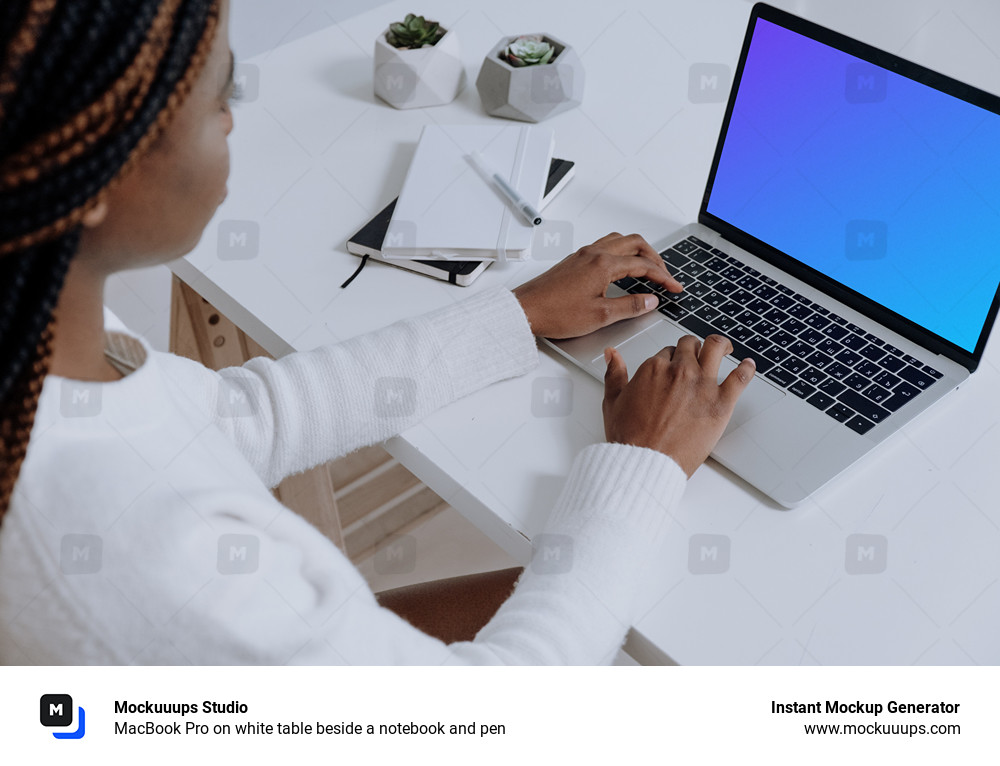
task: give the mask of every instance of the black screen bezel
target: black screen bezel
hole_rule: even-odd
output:
[[[1000,98],[994,95],[764,3],[756,3],[753,7],[698,216],[698,222],[715,230],[728,240],[905,337],[934,352],[944,355],[971,371],[978,367],[1000,306],[1000,284],[996,291],[975,348],[971,352],[853,290],[785,253],[710,213],[707,209],[757,20],[763,19],[873,64],[1000,115]]]

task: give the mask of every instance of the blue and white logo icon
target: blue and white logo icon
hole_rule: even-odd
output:
[[[61,694],[47,694],[40,697],[40,724],[46,727],[66,728],[73,724],[73,701],[71,695]],[[58,739],[81,739],[85,734],[85,710],[80,706],[77,710],[77,727],[75,731],[65,731],[53,732],[53,736]]]

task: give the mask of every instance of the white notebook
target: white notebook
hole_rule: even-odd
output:
[[[490,166],[506,178],[519,194],[537,208],[541,205],[554,147],[553,129],[530,125],[491,125],[425,126],[383,243],[382,254],[389,259],[471,259],[523,260],[530,255],[533,227],[520,216],[503,196],[478,173],[467,158],[472,152],[479,151]]]

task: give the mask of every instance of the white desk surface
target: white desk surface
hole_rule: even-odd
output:
[[[349,338],[494,286],[520,284],[549,263],[493,267],[471,288],[458,288],[373,262],[346,291],[338,287],[358,264],[344,247],[349,236],[397,194],[423,124],[488,122],[473,84],[483,55],[504,34],[547,30],[578,48],[588,75],[583,106],[549,120],[557,135],[557,155],[577,161],[577,176],[545,214],[573,225],[566,253],[611,231],[640,232],[653,243],[696,215],[725,104],[688,101],[689,68],[705,61],[735,68],[751,4],[740,0],[573,2],[427,0],[420,10],[459,31],[469,84],[454,103],[426,110],[396,111],[372,97],[372,41],[388,22],[410,10],[409,3],[391,3],[245,62],[259,70],[259,98],[236,107],[231,193],[197,249],[173,270],[275,354]],[[629,647],[641,660],[701,664],[994,664],[1000,661],[1000,509],[998,499],[1000,353],[994,341],[980,370],[960,389],[793,512],[782,510],[712,461],[696,473],[674,517],[667,548],[649,576]],[[499,384],[446,408],[386,445],[401,462],[517,558],[524,562],[577,450],[603,437],[600,384],[545,351],[539,368],[529,376]],[[988,0],[856,0],[832,2],[790,0],[777,5],[988,90],[1000,90],[1000,6]],[[217,247],[220,222],[250,222],[259,228],[259,253],[250,260],[222,260]],[[879,574],[848,574],[845,567],[847,537],[873,534],[885,546],[886,568]],[[689,549],[705,541],[695,535],[715,535],[720,573],[699,575],[689,567]],[[541,389],[555,386],[573,396],[569,414],[547,417],[531,404]]]

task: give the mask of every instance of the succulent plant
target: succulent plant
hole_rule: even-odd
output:
[[[442,28],[438,22],[428,20],[421,16],[417,16],[411,13],[406,15],[404,21],[390,24],[389,30],[386,34],[386,39],[389,44],[399,49],[412,49],[433,46],[443,37],[446,31]]]
[[[501,57],[514,67],[519,67],[544,64],[549,63],[555,55],[555,48],[549,43],[544,41],[541,35],[525,35],[517,38],[507,46]]]

